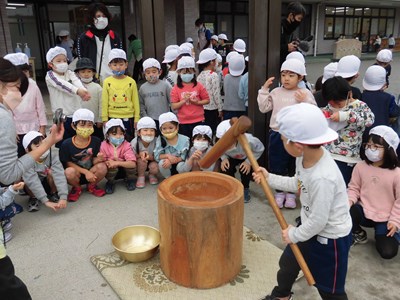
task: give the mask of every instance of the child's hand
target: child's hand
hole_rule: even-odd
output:
[[[254,181],[258,184],[260,184],[262,176],[263,177],[268,180],[268,176],[269,174],[265,168],[261,167],[259,167],[259,169],[252,173]]]
[[[197,150],[192,154],[191,158],[193,159],[200,160],[202,156],[203,153],[201,152],[203,151]]]
[[[119,162],[117,161],[111,160],[110,160],[106,161],[106,163],[107,167],[112,169],[120,167],[119,166]]]
[[[241,163],[239,167],[239,171],[246,175],[249,174],[249,173],[251,169],[251,165],[248,163],[244,161],[244,162]]]
[[[148,161],[149,157],[149,155],[147,151],[143,151],[139,153],[140,159],[146,162]]]
[[[91,171],[87,171],[87,173],[85,175],[86,180],[90,183],[92,183],[96,181],[97,180],[97,176],[93,173]]]
[[[54,210],[55,211],[56,211],[60,208],[59,207],[58,203],[50,202],[52,201],[48,201],[44,203],[46,207],[47,207]]]
[[[276,77],[271,77],[267,79],[263,86],[264,91],[265,90],[269,90],[269,88],[272,84],[275,78]]]
[[[173,156],[172,155],[170,159],[169,157],[169,159],[172,164],[176,164],[180,162],[181,161],[180,157]]]
[[[89,92],[85,89],[84,88],[80,88],[77,90],[77,94],[81,97],[83,101],[87,101],[90,100],[91,96]]]
[[[304,102],[306,100],[307,96],[307,92],[305,90],[299,89],[301,90],[297,90],[294,95],[296,101],[299,102]]]
[[[65,199],[60,199],[57,204],[59,205],[57,206],[61,209],[63,209],[67,207],[67,200]]]
[[[293,226],[289,224],[287,228],[286,229],[282,229],[282,239],[284,243],[288,244],[292,244],[292,242],[289,237],[289,233],[288,233],[290,228],[294,227]]]
[[[340,119],[339,112],[335,112],[332,114],[331,115],[329,119],[334,122],[339,122],[339,117]]]
[[[24,188],[25,183],[23,182],[18,182],[20,183],[13,184],[12,187],[14,191],[20,190]]]
[[[105,161],[105,158],[104,153],[100,152],[97,154],[97,159],[101,162]]]
[[[230,165],[229,160],[228,158],[224,158],[226,159],[222,160],[221,165],[221,170],[225,172],[229,169]]]
[[[170,168],[171,166],[171,161],[168,159],[164,159],[163,162],[162,167],[166,169]]]
[[[386,236],[389,237],[393,237],[394,235],[398,230],[397,226],[392,223],[393,222],[388,222],[387,224],[387,228],[389,232],[388,232]]]
[[[63,139],[64,131],[64,124],[62,123],[58,126],[55,124],[53,124],[50,130],[50,134],[46,137],[46,141],[48,138],[49,143],[52,145],[62,140]]]

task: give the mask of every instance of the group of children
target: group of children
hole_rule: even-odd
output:
[[[234,177],[238,167],[244,190],[244,202],[250,202],[249,182],[253,179],[258,183],[264,175],[275,189],[275,201],[279,207],[296,208],[298,194],[302,205],[300,223],[295,227],[290,226],[282,232],[285,243],[298,243],[317,281],[317,287],[322,299],[334,295],[339,299],[347,299],[344,288],[350,244],[367,242],[366,232],[361,226],[374,227],[376,247],[382,258],[391,258],[397,255],[398,243],[395,238],[400,227],[399,173],[397,152],[399,143],[398,134],[390,126],[390,118],[400,116],[400,110],[391,95],[384,91],[388,86],[392,56],[390,50],[381,50],[377,57],[377,64],[368,68],[363,80],[364,93],[352,86],[359,75],[360,60],[354,56],[343,57],[337,64],[329,64],[324,70],[320,91],[310,90],[310,85],[305,81],[306,71],[304,58],[291,54],[281,66],[279,87],[270,90],[275,78],[269,77],[258,93],[257,103],[261,112],[271,112],[268,152],[269,173],[263,168],[253,171],[244,151],[239,143],[233,144],[222,156],[219,164],[212,165],[207,171],[219,171]],[[69,70],[65,50],[59,47],[51,48],[46,56],[50,70],[46,76],[52,112],[62,107],[65,117],[65,138],[57,145],[59,151],[49,150],[36,161],[35,167],[23,175],[24,184],[14,184],[1,193],[0,204],[3,211],[11,203],[13,213],[20,211],[9,199],[24,185],[30,197],[28,211],[39,210],[39,201],[54,210],[65,208],[68,201],[77,201],[82,193],[82,185],[86,185],[88,192],[98,197],[114,193],[116,180],[124,179],[128,191],[145,187],[147,171],[149,184],[156,185],[160,177],[167,178],[178,173],[201,170],[198,162],[230,128],[230,119],[246,114],[247,88],[245,43],[240,39],[226,58],[226,72],[220,69],[221,59],[215,50],[208,48],[201,51],[197,63],[193,56],[193,45],[167,46],[162,64],[152,57],[142,62],[145,81],[138,90],[136,82],[125,74],[128,66],[125,52],[120,49],[111,49],[108,60],[113,75],[104,79],[103,87],[94,81],[95,69],[89,58],[80,58],[74,71]],[[22,154],[38,148],[45,137],[42,98],[36,96],[37,104],[29,124],[24,127],[22,117],[14,116],[16,124],[22,127],[18,136]],[[269,299],[291,296],[291,288],[300,268],[287,247],[281,259],[278,283]],[[261,158],[265,145],[257,138],[246,132],[250,147],[256,159]],[[16,65],[26,69],[27,61],[18,54],[9,58]],[[337,272],[326,272],[326,268],[337,263]],[[9,234],[10,222],[4,222],[3,226]],[[105,190],[97,185],[106,178]],[[36,91],[37,87],[31,79],[28,84]],[[68,194],[68,184],[73,186]]]

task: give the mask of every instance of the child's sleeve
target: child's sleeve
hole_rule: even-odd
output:
[[[64,171],[64,169],[60,161],[59,156],[58,154],[53,151],[52,154],[52,163],[51,168],[54,181],[58,194],[60,198],[66,200],[68,195],[68,186]]]
[[[134,122],[138,122],[140,118],[140,106],[138,92],[137,86],[135,81],[133,81],[134,83],[132,86],[132,99],[134,111]]]
[[[36,171],[35,171],[33,167],[24,173],[22,177],[26,185],[31,191],[35,197],[43,203],[46,202],[47,198],[47,194],[43,187],[43,186]]]
[[[145,101],[143,93],[143,86],[141,86],[139,90],[139,94],[140,110],[140,117],[144,117],[147,116],[146,108],[145,103]]]
[[[285,176],[276,175],[271,173],[269,173],[268,177],[268,181],[271,187],[278,190],[283,190],[288,192],[297,193],[298,191],[298,178],[295,176],[291,177]]]
[[[102,99],[101,103],[102,107],[101,112],[101,118],[103,122],[107,122],[109,117],[109,111],[108,113],[109,107],[108,103],[109,101],[109,95],[107,85],[108,82],[107,79],[106,79],[103,84],[102,95],[101,99]]]
[[[315,98],[311,91],[306,88],[303,88],[305,89],[301,89],[307,93],[307,95],[305,101],[307,103],[314,104],[312,105],[317,105]]]
[[[173,86],[175,87],[172,87],[171,91],[170,98],[171,103],[175,103],[180,101],[179,90],[177,86]]]
[[[18,192],[13,189],[12,185],[11,185],[3,192],[5,193],[0,194],[0,208],[3,210],[13,202],[15,198],[15,196]]]
[[[354,168],[352,174],[347,190],[348,198],[352,203],[353,204],[357,203],[360,197],[360,195],[362,184],[361,185],[360,163],[358,163]]]
[[[354,124],[356,128],[356,129],[360,127],[369,127],[373,125],[375,118],[374,114],[368,106],[368,105],[363,102],[359,101],[359,105],[355,105],[354,108],[344,112],[343,111],[339,111],[339,120],[340,122],[347,121],[348,124]]]
[[[392,94],[391,97],[389,108],[389,117],[391,117],[391,118],[400,116],[400,108],[396,103],[395,98]]]
[[[154,157],[155,161],[159,162],[160,160],[160,155],[163,154],[164,154],[164,149],[161,144],[161,140],[162,138],[163,137],[159,136],[156,141],[156,145],[154,151]]]
[[[240,99],[244,102],[248,99],[245,99],[245,90],[244,81],[245,77],[242,76],[240,80],[239,87],[238,95]]]
[[[200,100],[205,100],[210,99],[210,97],[206,88],[200,83],[198,83],[198,85],[202,85],[200,87]]]
[[[135,161],[136,163],[136,154],[135,156],[134,152],[131,147],[129,142],[126,142],[126,143],[124,147],[124,151],[123,156],[125,161]]]
[[[395,168],[397,169],[395,170],[397,175],[394,180],[394,187],[395,201],[391,210],[390,217],[389,215],[389,221],[396,225],[398,232],[400,229],[400,172],[399,168]]]
[[[67,81],[57,77],[56,76],[53,71],[48,71],[46,77],[46,84],[62,92],[70,94],[76,94],[78,89],[79,88]]]
[[[246,136],[249,142],[250,147],[256,160],[257,160],[260,158],[263,153],[265,148],[262,142],[257,138],[250,134],[246,134]],[[247,157],[246,162],[250,164],[250,162],[248,158]]]
[[[166,98],[169,104],[170,107],[171,99],[171,92],[172,88],[171,84],[167,81],[165,81],[166,89]]]
[[[80,88],[86,89],[81,81],[76,75],[73,71],[69,70],[68,69],[70,79],[72,83],[75,87]]]
[[[98,85],[97,93],[98,105],[98,120],[95,121],[99,122],[102,122],[102,88],[99,84],[95,83]]]
[[[265,113],[266,113],[272,110],[273,108],[273,99],[271,95],[269,90],[267,90],[262,87],[258,92],[257,100],[260,112]]]
[[[47,124],[46,110],[43,99],[42,95],[38,86],[35,83],[35,99],[37,115],[39,120],[39,125],[42,126],[46,126]]]

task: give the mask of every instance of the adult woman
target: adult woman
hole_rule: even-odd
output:
[[[21,101],[21,95],[26,92],[28,85],[28,80],[21,70],[16,67],[8,60],[0,58],[0,154],[2,158],[0,161],[0,181],[4,184],[10,184],[20,179],[23,173],[34,166],[36,160],[53,145],[62,138],[64,131],[63,125],[59,128],[55,125],[53,125],[51,132],[38,148],[27,154],[19,158],[17,156],[16,129],[13,120],[12,112],[18,105]],[[12,262],[6,253],[3,243],[0,243],[0,295],[5,299],[31,299],[28,291],[25,285],[14,273],[14,268]],[[0,227],[0,236],[3,236],[2,230]]]
[[[102,3],[91,3],[88,8],[88,19],[89,29],[80,35],[77,42],[77,50],[79,58],[85,57],[90,58],[96,67],[97,74],[100,78],[101,83],[107,77],[112,75],[112,72],[108,66],[108,61],[107,59],[110,51],[114,48],[118,48],[122,49],[122,41],[114,31],[109,28],[109,23],[111,19],[111,15],[106,6]]]

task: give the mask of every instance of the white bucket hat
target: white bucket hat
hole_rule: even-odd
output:
[[[164,113],[159,116],[159,124],[160,128],[164,123],[171,122],[175,122],[179,123],[179,122],[176,115],[175,114],[171,112],[166,112],[168,113]]]
[[[49,49],[46,55],[46,59],[47,63],[49,63],[57,56],[61,54],[66,56],[67,58],[67,54],[65,49],[61,47],[57,46],[54,47]]]
[[[108,132],[110,128],[114,127],[119,126],[125,131],[125,127],[121,119],[120,119],[113,118],[108,121],[107,122],[105,126],[104,133],[106,133]]]
[[[186,42],[184,43],[183,43],[179,46],[182,47],[189,47],[191,49],[195,48],[193,47],[195,46],[191,43]]]
[[[391,128],[387,126],[383,125],[380,125],[375,127],[370,130],[369,134],[373,134],[377,135],[381,137],[387,142],[390,147],[394,149],[394,150],[396,154],[396,149],[398,148],[400,140],[396,132]]]
[[[333,62],[331,63],[330,63],[324,67],[324,70],[323,74],[322,83],[324,83],[327,79],[332,78],[334,77],[337,71],[338,62]]]
[[[165,54],[164,57],[164,61],[163,59],[162,63],[169,63],[177,59],[177,58],[180,54],[179,51],[179,47],[178,49],[174,48],[170,48]]]
[[[241,76],[245,68],[245,61],[243,55],[239,54],[232,57],[230,60],[228,68],[229,68],[229,73],[233,76]]]
[[[143,63],[143,71],[144,71],[149,68],[154,67],[158,69],[161,69],[160,63],[156,59],[152,58],[150,58],[146,59]]]
[[[298,51],[292,51],[294,52],[290,52],[286,57],[286,60],[291,59],[296,59],[300,60],[304,65],[305,63],[305,59],[303,54],[302,54]]]
[[[70,35],[69,31],[67,30],[60,30],[58,34],[58,36],[62,37]]]
[[[164,51],[165,55],[169,50],[174,49],[178,50],[179,52],[179,45],[170,45],[165,48],[165,53]]]
[[[277,116],[277,120],[280,134],[284,136],[290,141],[308,145],[319,145],[328,143],[338,138],[337,132],[328,127],[328,123],[321,110],[317,106],[306,103],[298,103],[300,104],[291,105],[280,110]]]
[[[219,34],[218,36],[218,40],[219,39],[223,40],[228,41],[227,35],[222,33],[223,34]]]
[[[210,126],[204,125],[199,125],[193,128],[192,136],[194,136],[198,134],[205,135],[207,135],[211,140],[212,138],[212,130]]]
[[[386,83],[386,70],[382,67],[378,65],[375,65],[371,66],[366,70],[362,84],[364,89],[370,91],[377,91],[381,89]]]
[[[193,39],[190,37],[189,36],[186,40],[186,43],[193,43]]]
[[[157,130],[155,121],[151,118],[146,116],[141,118],[140,119],[137,124],[137,129],[138,131],[142,129],[146,129],[148,128]]]
[[[14,66],[27,65],[29,65],[29,57],[24,53],[20,52],[18,53],[11,53],[4,56],[4,59],[6,59],[11,62]]]
[[[222,62],[222,56],[221,55],[217,53],[217,62],[220,63]]]
[[[228,53],[226,57],[226,62],[229,64],[230,61],[233,56],[238,55],[239,55],[239,53],[235,51],[232,51]]]
[[[199,55],[199,59],[197,62],[197,64],[203,64],[213,60],[217,59],[217,54],[215,50],[211,48],[205,48],[207,49],[202,50]]]
[[[179,47],[179,55],[186,54],[192,55],[192,48],[186,45],[186,43],[185,43],[180,46]]]
[[[349,78],[355,76],[359,71],[359,70],[361,63],[360,59],[357,56],[353,55],[349,55],[341,58],[338,63],[337,70],[335,76],[340,76],[344,78]]]
[[[388,63],[392,61],[392,51],[391,51],[387,49],[382,49],[384,50],[379,51],[376,58],[377,61],[385,63]]]
[[[230,121],[229,119],[221,122],[217,127],[216,132],[216,136],[217,138],[221,138],[229,129],[231,126]]]
[[[280,71],[290,71],[303,76],[307,75],[306,73],[306,69],[304,63],[297,59],[292,58],[287,60],[286,60],[282,63]]]
[[[108,63],[109,63],[114,59],[118,59],[116,58],[123,59],[126,61],[127,61],[127,59],[125,51],[121,49],[116,48],[112,48],[108,56]]]
[[[22,141],[23,148],[26,149],[27,149],[29,145],[35,138],[40,136],[43,137],[43,136],[40,132],[36,131],[29,131],[24,137]]]
[[[235,41],[233,45],[234,50],[238,52],[242,53],[246,52],[246,44],[243,39],[239,39],[235,40]]]
[[[188,56],[185,56],[181,58],[178,60],[177,68],[177,71],[181,69],[191,68],[195,68],[195,62],[193,58]]]
[[[90,121],[94,122],[94,116],[93,112],[87,109],[83,108],[77,110],[73,113],[72,122],[74,123],[81,120],[86,121]]]
[[[211,38],[212,39],[216,41],[218,41],[218,36],[216,35],[212,35]]]

